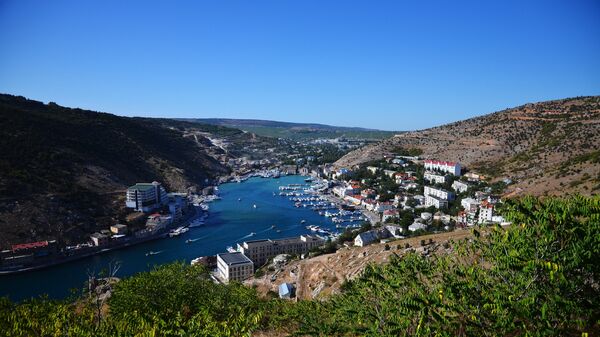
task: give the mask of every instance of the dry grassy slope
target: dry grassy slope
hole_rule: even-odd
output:
[[[428,129],[400,134],[376,144],[352,152],[335,163],[339,167],[349,167],[373,159],[379,159],[397,147],[423,149],[423,157],[445,160],[457,160],[469,168],[486,174],[493,178],[509,177],[518,182],[509,188],[509,192],[516,194],[529,194],[598,193],[600,186],[600,96],[573,98],[529,104],[462,121]]]
[[[323,299],[340,292],[340,288],[345,281],[353,279],[360,275],[366,266],[371,263],[378,264],[387,263],[392,255],[402,255],[406,252],[405,244],[409,244],[411,248],[423,253],[424,248],[420,244],[421,240],[433,240],[433,244],[424,247],[431,251],[435,250],[438,253],[444,253],[451,250],[443,249],[442,243],[456,241],[472,236],[471,230],[457,230],[452,232],[446,232],[393,241],[389,243],[390,249],[386,251],[385,244],[380,243],[362,247],[353,247],[343,248],[332,254],[323,255],[308,259],[291,261],[280,270],[266,273],[263,277],[248,279],[245,284],[255,287],[261,294],[265,295],[270,291],[278,292],[278,285],[284,282],[295,284],[297,288],[296,294],[299,299]]]

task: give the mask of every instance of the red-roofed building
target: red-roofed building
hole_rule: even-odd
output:
[[[12,251],[15,252],[19,250],[24,250],[40,248],[49,246],[48,245],[48,241],[38,241],[40,242],[25,243],[12,245]]]
[[[15,244],[11,246],[11,251],[13,254],[16,253],[27,254],[44,255],[52,253],[57,251],[57,245],[55,240],[50,241],[42,241],[27,243]]]
[[[363,198],[361,195],[358,194],[354,195],[346,196],[344,199],[349,202],[353,203],[355,205],[360,205],[363,199]]]
[[[447,161],[429,160],[425,160],[424,165],[426,170],[437,170],[442,172],[446,172],[452,174],[456,176],[461,176],[461,167],[460,163],[456,162]]]
[[[398,217],[399,212],[395,209],[388,209],[383,212],[382,222],[386,222],[389,218]]]

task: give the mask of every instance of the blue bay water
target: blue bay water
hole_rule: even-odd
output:
[[[287,176],[279,179],[252,178],[242,183],[230,183],[219,186],[221,199],[211,203],[208,217],[204,226],[190,229],[190,231],[178,237],[161,239],[52,267],[37,271],[14,275],[0,276],[0,297],[8,296],[13,300],[20,300],[45,294],[52,298],[62,298],[68,296],[72,289],[81,289],[89,271],[100,271],[107,268],[110,261],[120,261],[121,267],[116,276],[123,277],[151,269],[155,265],[178,261],[189,262],[192,258],[224,252],[227,246],[233,246],[237,243],[246,240],[289,237],[310,233],[304,226],[317,225],[327,228],[334,228],[333,224],[326,218],[307,208],[296,208],[288,198],[279,196],[278,186],[296,183],[304,183],[304,176]],[[158,255],[146,256],[148,251],[163,251]],[[184,240],[201,238],[193,243],[186,244]],[[301,220],[306,220],[306,224],[301,224]],[[250,238],[252,232],[257,233]],[[274,224],[276,229],[270,229]]]

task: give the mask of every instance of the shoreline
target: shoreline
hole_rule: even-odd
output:
[[[140,238],[131,237],[127,240],[123,242],[117,242],[109,246],[97,247],[91,247],[84,252],[67,255],[57,256],[52,259],[29,264],[11,267],[0,267],[0,277],[26,273],[36,271],[61,265],[102,254],[142,244],[148,242],[168,238],[169,230],[181,226],[187,227],[195,219],[200,217],[204,213],[209,211],[199,210],[197,206],[192,206],[194,209],[194,213],[185,219],[171,225],[163,231],[146,237]],[[242,177],[244,179],[237,179],[233,176],[222,176],[212,185],[208,187],[216,188],[222,184],[227,183],[240,183],[254,177],[269,179],[277,179],[281,176],[271,176],[269,175],[272,170],[261,169],[247,174]],[[286,174],[284,176],[299,175],[297,174]],[[210,195],[218,195],[216,191]]]
[[[193,219],[200,217],[200,213],[196,207],[194,207],[194,214],[176,224],[173,224],[163,231],[145,237],[139,238],[131,237],[131,239],[124,242],[118,242],[109,247],[93,247],[92,250],[72,255],[62,256],[57,256],[51,261],[40,262],[39,264],[32,264],[31,266],[27,266],[12,268],[0,268],[0,277],[5,276],[19,274],[36,271],[68,263],[117,250],[135,246],[144,243],[156,240],[168,238],[170,229],[178,226],[183,223],[187,223],[186,228]]]

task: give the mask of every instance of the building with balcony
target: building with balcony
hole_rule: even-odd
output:
[[[160,183],[155,181],[151,183],[138,183],[128,188],[126,194],[126,206],[140,212],[149,212],[164,205],[168,202],[168,197],[166,192]]]

